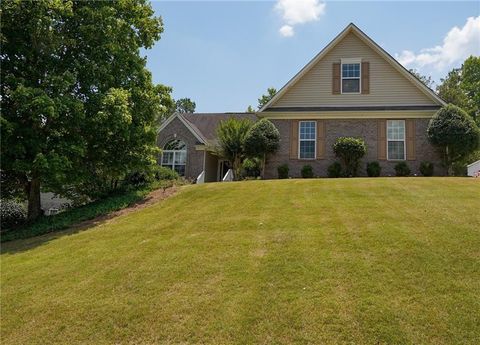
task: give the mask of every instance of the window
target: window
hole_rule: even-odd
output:
[[[181,176],[185,176],[186,156],[186,146],[184,142],[180,140],[175,139],[165,143],[162,154],[161,165],[169,168],[177,172]]]
[[[387,160],[405,160],[405,120],[387,120]]]
[[[360,93],[360,62],[352,63],[345,63],[344,64],[342,60],[342,71],[341,69],[342,77],[342,93]]]
[[[316,155],[316,121],[299,121],[299,159],[315,159]]]

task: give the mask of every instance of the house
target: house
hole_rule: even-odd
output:
[[[291,177],[299,177],[302,166],[311,165],[316,176],[326,176],[328,166],[336,160],[332,148],[337,137],[350,136],[363,138],[367,146],[367,155],[363,158],[360,174],[365,174],[365,162],[378,161],[382,168],[382,175],[395,175],[394,166],[401,161],[406,161],[413,174],[419,174],[419,166],[422,161],[432,162],[435,166],[435,175],[445,174],[445,170],[441,165],[441,155],[428,141],[426,131],[430,119],[444,103],[435,93],[421,82],[356,26],[351,23],[319,53],[297,74],[262,108],[255,114],[175,114],[164,122],[159,131],[158,144],[164,150],[159,164],[171,167],[186,177],[194,179],[204,171],[205,182],[219,181],[228,168],[228,163],[217,158],[206,149],[210,144],[215,142],[215,129],[222,120],[232,116],[252,119],[267,118],[274,123],[281,135],[281,143],[278,152],[267,159],[264,178],[276,178],[278,165],[289,164]]]

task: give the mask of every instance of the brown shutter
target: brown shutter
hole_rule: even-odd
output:
[[[415,119],[407,119],[405,125],[406,123],[406,156],[407,160],[415,160]]]
[[[333,63],[332,78],[332,93],[335,94],[340,94],[341,83],[340,82],[340,70],[341,64],[339,63]]]
[[[325,157],[325,121],[323,120],[318,120],[317,123],[317,153],[316,158],[319,159],[324,159]]]
[[[361,75],[361,93],[364,94],[369,94],[370,92],[369,70],[369,62],[362,62]]]
[[[381,160],[385,160],[387,159],[387,155],[386,151],[387,147],[386,138],[386,120],[378,120],[377,123],[377,129],[378,133],[377,134],[378,138],[377,139],[378,159]]]
[[[290,146],[290,159],[298,159],[298,120],[291,120],[291,125]]]

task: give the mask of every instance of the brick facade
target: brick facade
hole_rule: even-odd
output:
[[[349,119],[347,120],[324,120],[326,128],[325,133],[325,144],[326,148],[325,159],[313,160],[308,160],[290,159],[290,150],[291,120],[271,120],[280,132],[281,141],[280,148],[277,153],[269,157],[265,171],[265,178],[277,178],[277,166],[287,163],[289,165],[291,177],[301,177],[300,172],[303,166],[308,164],[312,166],[316,176],[324,177],[327,176],[327,169],[330,164],[337,160],[333,152],[333,145],[336,139],[341,136],[346,136],[359,137],[365,140],[367,147],[367,155],[361,160],[359,172],[359,176],[366,176],[366,162],[379,161],[382,168],[381,176],[395,176],[394,166],[399,162],[397,161],[378,160],[377,137],[377,120],[373,119]],[[437,150],[429,143],[426,134],[429,119],[416,119],[415,124],[415,142],[416,160],[406,161],[413,174],[420,175],[419,166],[422,161],[428,161],[434,163],[435,167],[435,175],[445,175],[445,170],[441,165],[441,157]]]

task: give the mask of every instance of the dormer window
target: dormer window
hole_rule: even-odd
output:
[[[342,94],[351,93],[360,93],[361,88],[360,84],[361,70],[361,59],[341,59],[341,86]]]

